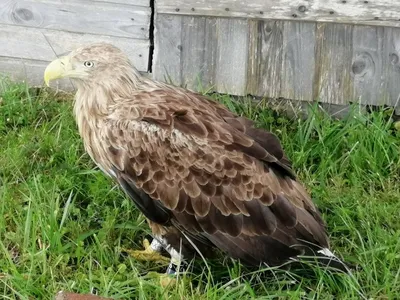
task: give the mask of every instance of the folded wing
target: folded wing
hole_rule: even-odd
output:
[[[102,155],[102,167],[112,169],[121,185],[136,203],[145,216],[154,222],[176,226],[194,236],[198,235],[209,240],[218,247],[234,256],[255,264],[263,261],[275,264],[305,251],[310,247],[329,247],[323,222],[318,212],[304,188],[295,178],[290,164],[276,136],[264,130],[255,128],[252,121],[235,115],[222,106],[200,95],[186,92],[171,92],[167,88],[148,92],[137,92],[133,98],[118,102],[106,120],[99,136]]]

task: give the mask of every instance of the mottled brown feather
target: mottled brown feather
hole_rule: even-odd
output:
[[[160,199],[166,207],[180,214],[180,219],[193,214],[199,227],[208,234],[213,234],[218,231],[230,235],[238,236],[242,233],[259,236],[274,234],[278,226],[291,228],[298,226],[301,238],[305,237],[313,243],[318,242],[322,245],[327,245],[323,224],[306,210],[311,205],[313,213],[315,209],[307,194],[299,184],[294,182],[291,172],[285,173],[285,169],[281,166],[277,157],[284,158],[284,154],[276,137],[268,133],[263,138],[263,130],[247,129],[243,122],[230,120],[231,128],[229,133],[226,128],[228,124],[219,116],[215,114],[211,135],[224,137],[220,140],[208,139],[208,131],[211,127],[202,123],[201,113],[187,114],[192,109],[182,100],[167,98],[163,109],[168,109],[172,112],[164,114],[174,116],[168,124],[165,120],[159,125],[153,118],[151,125],[156,126],[168,125],[169,131],[177,130],[181,133],[174,139],[169,136],[168,130],[148,138],[149,143],[155,142],[154,146],[144,145],[137,159],[138,164],[149,161],[141,155],[159,147],[159,156],[154,157],[158,165],[170,164],[157,169],[174,171],[161,171],[153,172],[153,180],[158,183],[169,174],[178,174],[167,184],[170,188],[163,191],[162,186],[158,184]],[[186,230],[193,231],[198,230],[198,225],[185,221]],[[124,119],[123,112],[127,110],[122,109],[113,113]],[[211,104],[206,114],[209,119],[214,107]],[[168,143],[154,140],[155,137],[168,139]],[[219,183],[228,188],[229,192],[219,189]],[[147,104],[136,103],[138,111]],[[258,142],[247,134],[257,134]],[[147,180],[148,170],[144,169],[143,177]],[[174,160],[162,160],[169,155]],[[314,222],[306,222],[307,218],[313,218]],[[171,194],[171,190],[176,189],[180,192]],[[299,213],[304,218],[298,221]],[[186,198],[180,197],[179,193],[183,193]],[[213,197],[223,193],[223,197]],[[268,149],[268,145],[272,145],[272,150]],[[174,115],[174,108],[179,112]],[[191,127],[187,124],[197,124]],[[288,168],[287,161],[283,163]],[[183,172],[190,172],[182,176]],[[133,123],[141,120],[132,120]],[[182,146],[177,145],[182,141]],[[225,224],[230,224],[229,229]],[[144,189],[148,189],[147,183]]]

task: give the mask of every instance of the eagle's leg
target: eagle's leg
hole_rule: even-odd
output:
[[[158,277],[159,282],[161,286],[165,287],[172,286],[177,282],[176,274],[179,273],[184,272],[183,265],[183,256],[176,251],[175,249],[168,245],[164,238],[155,236],[150,244],[146,238],[143,243],[145,250],[133,250],[128,251],[129,254],[139,260],[156,261],[164,263],[169,261],[169,265],[165,273],[155,273],[151,272],[153,277],[154,276]],[[170,258],[165,257],[160,254],[163,248],[170,254]]]
[[[163,247],[163,245],[157,240],[159,239],[153,238],[151,245],[147,239],[144,239],[143,242],[144,250],[125,250],[128,254],[138,260],[143,261],[152,261],[157,262],[163,264],[170,262],[171,259],[161,255],[161,251]]]
[[[172,247],[170,245],[166,245],[168,246],[165,246],[165,250],[170,254],[171,258],[169,265],[166,272],[169,275],[174,275],[177,273],[181,273],[185,272],[185,264],[184,259],[182,254],[178,252]]]
[[[166,273],[169,275],[175,275],[179,271],[180,273],[184,272],[184,264],[183,255],[179,253],[172,247],[166,243],[162,237],[154,237],[150,245],[149,240],[145,239],[143,241],[144,250],[125,250],[128,254],[138,260],[143,261],[151,261],[158,262],[162,264],[169,263]],[[161,255],[162,248],[169,252],[170,258]]]
[[[160,284],[164,287],[173,286],[177,283],[177,279],[176,275],[180,273],[185,272],[183,255],[175,250],[171,245],[169,245],[165,239],[161,237],[157,238],[156,236],[153,241],[155,240],[169,253],[170,257],[170,262],[165,274],[160,274]]]

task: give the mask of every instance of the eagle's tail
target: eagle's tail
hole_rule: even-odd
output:
[[[327,248],[323,248],[322,250],[317,251],[318,255],[318,262],[319,262],[328,267],[329,267],[340,270],[346,273],[352,274],[351,269],[355,267],[349,264],[346,264],[342,261],[336,256]]]
[[[305,262],[309,261],[313,261],[322,266],[341,271],[348,274],[352,275],[352,269],[355,269],[355,266],[349,264],[342,261],[336,256],[327,248],[323,248],[323,249],[317,251],[316,256],[299,256],[300,260],[301,261]]]
[[[324,248],[317,251],[316,256],[312,257],[308,257],[305,259],[311,261],[312,259],[317,261],[317,264],[327,267],[331,269],[343,272],[349,275],[354,281],[358,285],[359,289],[357,291],[361,299],[367,300],[365,293],[362,289],[352,271],[360,270],[360,266],[347,263],[345,263],[336,256],[327,248]]]

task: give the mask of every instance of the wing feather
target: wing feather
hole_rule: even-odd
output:
[[[174,93],[163,90],[150,92],[138,92],[132,100],[128,99],[115,106],[105,122],[101,135],[102,147],[107,163],[103,163],[105,168],[114,168],[121,183],[130,196],[138,197],[128,190],[134,186],[136,195],[138,189],[146,194],[146,201],[154,202],[154,206],[146,206],[140,200],[138,207],[147,215],[157,214],[152,220],[157,222],[158,217],[164,221],[171,219],[182,228],[190,233],[207,234],[214,243],[219,244],[223,236],[230,236],[229,242],[238,241],[239,237],[258,236],[269,245],[274,242],[288,246],[295,240],[305,239],[310,242],[326,247],[328,243],[323,222],[318,212],[304,188],[295,179],[290,163],[283,150],[277,137],[271,133],[255,127],[252,121],[234,115],[222,106],[198,95],[187,93]],[[272,238],[265,240],[267,236]]]

